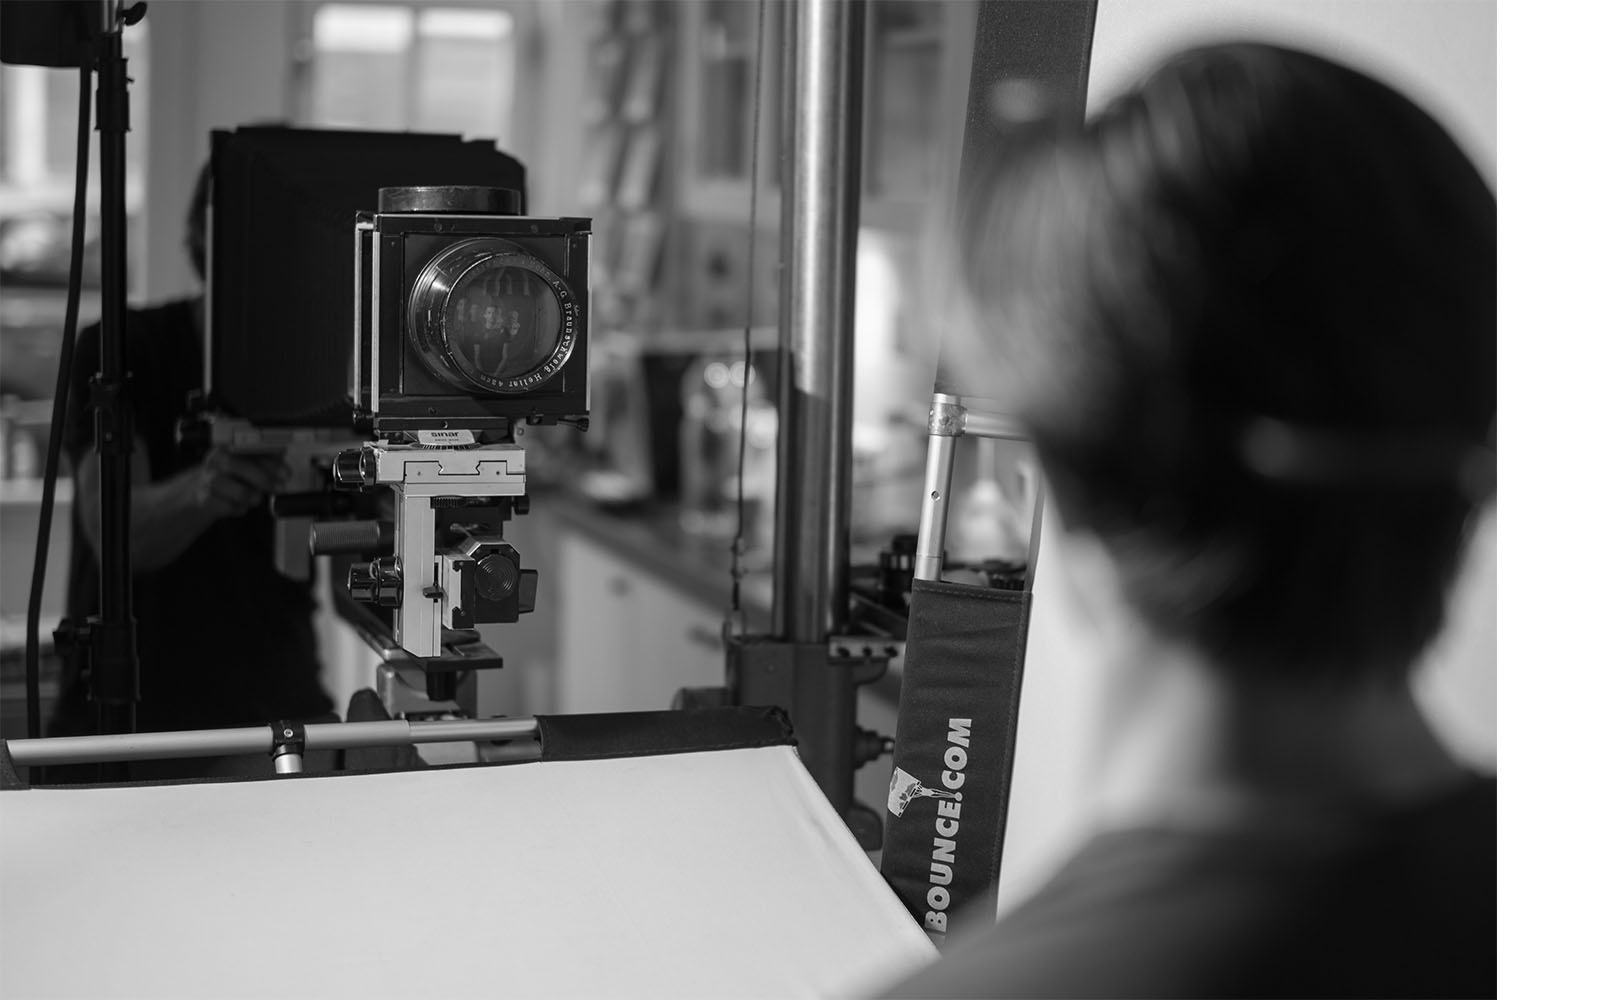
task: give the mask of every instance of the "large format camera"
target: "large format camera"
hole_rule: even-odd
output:
[[[440,135],[245,128],[213,133],[207,339],[207,400],[212,444],[288,452],[298,483],[273,501],[282,537],[293,524],[305,529],[298,550],[307,573],[310,553],[330,555],[347,568],[348,600],[339,609],[384,649],[378,689],[391,711],[434,710],[457,697],[456,680],[501,662],[477,640],[478,625],[513,622],[532,609],[537,577],[503,535],[506,521],[527,509],[526,436],[536,424],[588,424],[588,219],[522,216],[523,168],[491,143]],[[403,682],[420,693],[389,698],[383,678],[402,668],[428,683]]]
[[[453,187],[388,187],[378,193],[378,213],[361,213],[355,225],[357,292],[351,394],[358,420],[382,438],[421,432],[473,431],[480,440],[497,438],[512,421],[588,423],[587,289],[590,220],[574,218],[538,219],[520,216],[519,193],[501,188]]]
[[[381,189],[376,213],[359,212],[354,223],[355,289],[351,395],[356,422],[377,438],[341,455],[334,468],[336,483],[348,489],[390,488],[394,497],[396,527],[392,554],[350,568],[348,586],[353,598],[393,611],[393,638],[405,651],[422,658],[445,657],[449,632],[517,618],[533,609],[537,572],[521,568],[517,551],[500,537],[503,524],[525,499],[525,452],[512,438],[517,424],[587,423],[587,272],[589,219],[533,219],[520,215],[520,194],[509,189],[471,186],[406,186]]]

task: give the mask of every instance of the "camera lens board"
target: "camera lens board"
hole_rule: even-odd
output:
[[[465,392],[517,396],[536,388],[556,375],[571,355],[578,331],[578,302],[568,284],[549,265],[515,242],[491,237],[475,237],[450,245],[432,258],[412,285],[408,313],[409,338],[413,349],[436,377]]]
[[[356,321],[350,375],[355,421],[362,428],[391,438],[423,432],[471,431],[479,442],[504,439],[516,423],[588,425],[588,271],[591,219],[573,217],[539,218],[470,212],[446,214],[406,211],[358,214],[354,228]],[[408,197],[446,193],[459,200],[456,189],[407,190]]]

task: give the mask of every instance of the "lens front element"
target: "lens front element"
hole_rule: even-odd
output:
[[[408,326],[413,347],[436,377],[463,391],[515,395],[534,389],[558,373],[571,354],[575,336],[578,305],[569,287],[549,266],[522,247],[506,240],[485,237],[466,240],[442,251],[423,269],[411,291]]]

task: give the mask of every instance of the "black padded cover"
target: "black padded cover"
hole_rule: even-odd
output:
[[[739,706],[647,712],[632,712],[539,716],[542,761],[600,759],[762,747],[796,744],[794,732],[786,713],[780,708]]]
[[[21,778],[16,768],[7,743],[4,739],[0,739],[0,790],[23,788],[28,787],[28,783]]]
[[[890,795],[881,865],[882,874],[923,928],[937,941],[953,930],[969,931],[995,921],[994,889],[1000,868],[1011,779],[1031,594],[917,579],[912,589]]]

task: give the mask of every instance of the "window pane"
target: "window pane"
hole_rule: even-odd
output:
[[[914,201],[932,186],[940,107],[930,96],[938,93],[942,58],[941,36],[943,11],[939,4],[893,0],[883,0],[877,5],[873,63],[877,78],[874,92],[873,127],[868,134],[869,190],[875,195]]]
[[[41,67],[0,65],[0,101],[6,105],[8,137],[6,149],[5,178],[10,183],[21,185],[37,185],[46,179],[46,75],[49,71]]]
[[[469,137],[492,138],[501,136],[508,118],[512,78],[512,20],[508,12],[491,10],[428,8],[419,17],[417,112],[414,126],[417,130],[459,132]]]
[[[419,26],[420,34],[425,38],[446,38],[467,39],[489,42],[505,41],[511,37],[512,21],[509,13],[498,10],[440,8],[428,8],[421,13]]]
[[[313,33],[314,46],[320,51],[402,53],[410,46],[412,32],[412,14],[407,8],[394,6],[328,4],[319,8],[314,16]]]
[[[46,95],[45,126],[46,171],[51,175],[69,177],[75,174],[79,93],[79,73],[71,70],[56,69],[45,72]],[[97,146],[98,131],[94,131],[91,140]],[[91,153],[98,151],[92,147]]]
[[[700,172],[707,177],[739,178],[747,175],[749,156],[749,107],[752,100],[756,5],[735,0],[714,0],[706,5],[701,34],[701,96],[698,165]]]
[[[13,68],[7,66],[0,69],[0,183],[4,182],[10,175],[11,121],[14,114],[10,109],[10,85],[6,78]]]
[[[412,40],[413,21],[410,9],[392,6],[331,4],[318,8],[313,21],[313,47],[314,51],[312,113],[313,122],[320,125],[396,130],[407,127],[407,97],[411,82],[407,77],[407,59]]]

